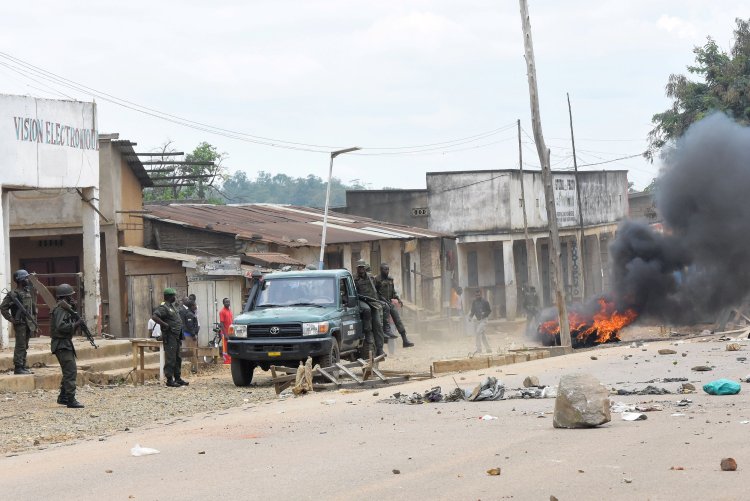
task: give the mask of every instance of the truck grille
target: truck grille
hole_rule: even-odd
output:
[[[248,326],[248,337],[266,337],[270,336],[277,337],[298,337],[302,336],[302,325],[298,323],[294,323],[290,324],[272,324],[252,325]],[[277,328],[279,332],[275,332]]]

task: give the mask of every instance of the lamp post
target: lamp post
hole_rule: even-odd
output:
[[[344,149],[330,152],[330,158],[329,173],[326,193],[323,224],[320,255],[318,269],[322,271],[324,264],[324,258],[326,241],[327,225],[328,213],[330,196],[333,162],[334,158],[342,154],[357,151],[361,149],[360,147],[352,147]]]

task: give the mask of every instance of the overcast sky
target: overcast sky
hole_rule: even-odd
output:
[[[336,158],[333,174],[346,182],[357,179],[371,187],[424,188],[426,172],[518,168],[517,118],[531,137],[530,111],[518,1],[433,0],[175,1],[82,2],[66,1],[5,2],[0,20],[0,51],[62,77],[131,103],[232,132],[232,138],[178,125],[96,98],[101,132],[114,132],[139,144],[135,151],[152,151],[170,139],[177,150],[189,152],[203,140],[226,152],[228,171],[245,170],[252,179],[260,170],[297,176],[328,176],[328,151],[355,145],[365,150]],[[669,107],[663,89],[670,73],[682,73],[693,60],[692,48],[711,34],[724,49],[730,48],[735,17],[748,17],[749,1],[529,1],[537,68],[542,122],[554,169],[572,168],[566,91],[571,97],[579,165],[595,163],[644,152],[652,115]],[[91,93],[74,90],[7,68],[8,59],[0,57],[0,93],[93,100]],[[648,184],[659,168],[637,157],[583,169],[626,169],[638,189]],[[538,168],[539,161],[530,137],[522,136],[525,168]],[[263,142],[315,150],[307,151],[258,145],[250,136],[267,138]]]

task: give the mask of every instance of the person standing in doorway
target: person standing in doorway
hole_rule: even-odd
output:
[[[222,301],[223,305],[222,309],[219,312],[219,321],[221,325],[222,347],[222,355],[224,363],[227,364],[231,362],[231,360],[227,352],[227,336],[229,335],[231,326],[233,322],[233,314],[230,308],[230,299],[225,297]]]
[[[15,290],[8,292],[0,305],[0,314],[9,322],[13,324],[15,336],[15,344],[13,360],[14,364],[14,374],[20,375],[33,374],[27,367],[27,354],[30,336],[37,330],[37,311],[34,292],[28,281],[29,273],[24,269],[19,269],[12,274],[16,285]]]
[[[476,353],[482,353],[482,344],[483,344],[487,352],[492,353],[486,335],[487,319],[491,313],[491,309],[488,301],[482,297],[481,290],[477,289],[475,293],[475,298],[472,303],[469,318],[471,320],[473,316],[476,319],[475,332]]]
[[[58,302],[51,314],[50,336],[51,340],[51,352],[57,357],[62,373],[62,378],[57,403],[61,405],[65,405],[69,408],[82,408],[85,406],[76,400],[76,380],[77,374],[76,353],[72,340],[72,336],[82,323],[80,316],[75,321],[73,313],[75,303],[73,287],[68,284],[61,284],[55,289]]]
[[[165,355],[165,362],[164,371],[166,379],[166,386],[171,387],[187,386],[189,383],[181,378],[181,372],[182,360],[180,356],[180,348],[182,333],[182,322],[178,311],[175,305],[176,297],[176,292],[174,288],[169,287],[164,289],[164,300],[154,312],[152,316],[153,320],[160,325],[162,332],[162,339]]]

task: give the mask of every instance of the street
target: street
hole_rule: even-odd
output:
[[[2,458],[0,488],[7,499],[258,499],[385,499],[397,496],[406,499],[590,499],[741,499],[746,496],[746,470],[750,457],[750,446],[739,438],[747,430],[750,411],[747,392],[732,396],[709,396],[700,389],[703,383],[722,377],[738,380],[749,372],[747,362],[736,360],[745,353],[725,351],[725,342],[714,337],[689,340],[674,346],[674,342],[657,342],[634,348],[626,344],[493,369],[447,376],[374,391],[329,392],[249,404],[234,409],[182,419],[170,419],[111,436]],[[492,402],[468,402],[409,405],[383,402],[394,393],[422,392],[438,384],[446,394],[456,386],[471,387],[489,374],[505,382],[509,397],[527,375],[537,375],[542,384],[555,385],[563,373],[590,372],[610,389],[641,389],[650,384],[674,392],[680,383],[661,383],[658,379],[686,377],[699,389],[694,395],[611,396],[611,401],[658,403],[664,410],[648,413],[645,421],[627,422],[613,412],[611,422],[597,429],[566,430],[552,428],[553,399],[514,399]],[[129,450],[137,444],[159,450],[159,454],[133,458]],[[734,457],[739,465],[737,472],[722,472],[718,463],[725,457]],[[697,365],[716,366],[709,373],[690,370]],[[660,356],[656,350],[669,347],[678,353]],[[487,469],[500,467],[500,476],[488,476]],[[693,401],[686,407],[675,406],[684,397]],[[482,415],[498,416],[497,420],[480,421]]]

